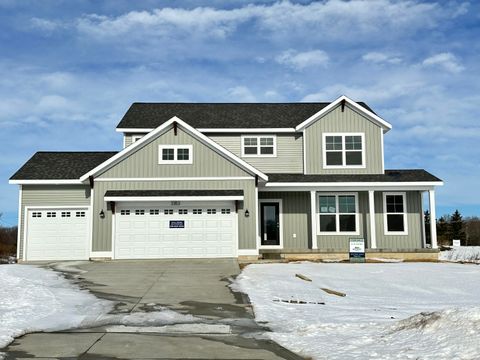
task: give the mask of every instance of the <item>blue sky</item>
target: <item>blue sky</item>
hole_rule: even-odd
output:
[[[287,1],[153,1],[0,0],[0,140],[3,146],[0,161],[0,212],[4,213],[3,224],[15,224],[18,195],[16,187],[8,184],[8,178],[37,150],[119,150],[122,144],[121,135],[114,131],[115,126],[133,101],[255,102],[330,101],[342,94],[367,103],[395,128],[385,136],[386,168],[424,168],[445,180],[446,185],[437,191],[438,214],[448,213],[457,208],[466,215],[480,214],[480,95],[479,66],[480,7],[477,2],[451,1],[391,1],[387,0],[299,2]]]

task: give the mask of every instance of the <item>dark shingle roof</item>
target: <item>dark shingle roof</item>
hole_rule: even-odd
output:
[[[9,179],[14,180],[55,180],[78,179],[83,175],[108,159],[118,152],[37,152]]]
[[[269,178],[269,182],[351,182],[438,182],[442,180],[422,169],[409,169],[407,170],[385,170],[385,174],[354,174],[350,175],[344,174],[309,175],[299,174],[267,174]]]
[[[145,197],[168,196],[243,196],[243,190],[110,190],[105,193],[105,197]]]
[[[163,123],[176,116],[196,128],[293,128],[331,103],[322,101],[321,103],[133,103],[116,128],[145,128],[150,129],[158,127]],[[361,106],[373,112],[364,102],[358,102]]]

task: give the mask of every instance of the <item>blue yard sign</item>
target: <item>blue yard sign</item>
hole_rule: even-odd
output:
[[[349,241],[349,256],[350,262],[365,262],[365,240],[362,238],[350,238]]]

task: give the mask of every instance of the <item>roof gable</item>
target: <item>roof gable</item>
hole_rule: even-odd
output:
[[[224,148],[217,144],[212,140],[195,129],[182,120],[177,117],[173,117],[168,121],[163,124],[117,154],[87,173],[82,176],[80,180],[84,181],[90,176],[97,176],[104,173],[130,156],[135,156],[135,153],[158,139],[176,126],[187,134],[219,155],[253,176],[258,176],[265,181],[269,178],[263,173]],[[194,163],[195,161],[195,153],[194,155]],[[175,165],[178,167],[183,165]]]

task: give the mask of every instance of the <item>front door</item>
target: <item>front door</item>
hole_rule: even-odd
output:
[[[261,246],[280,246],[280,228],[279,207],[279,203],[273,202],[262,202],[261,205]]]

